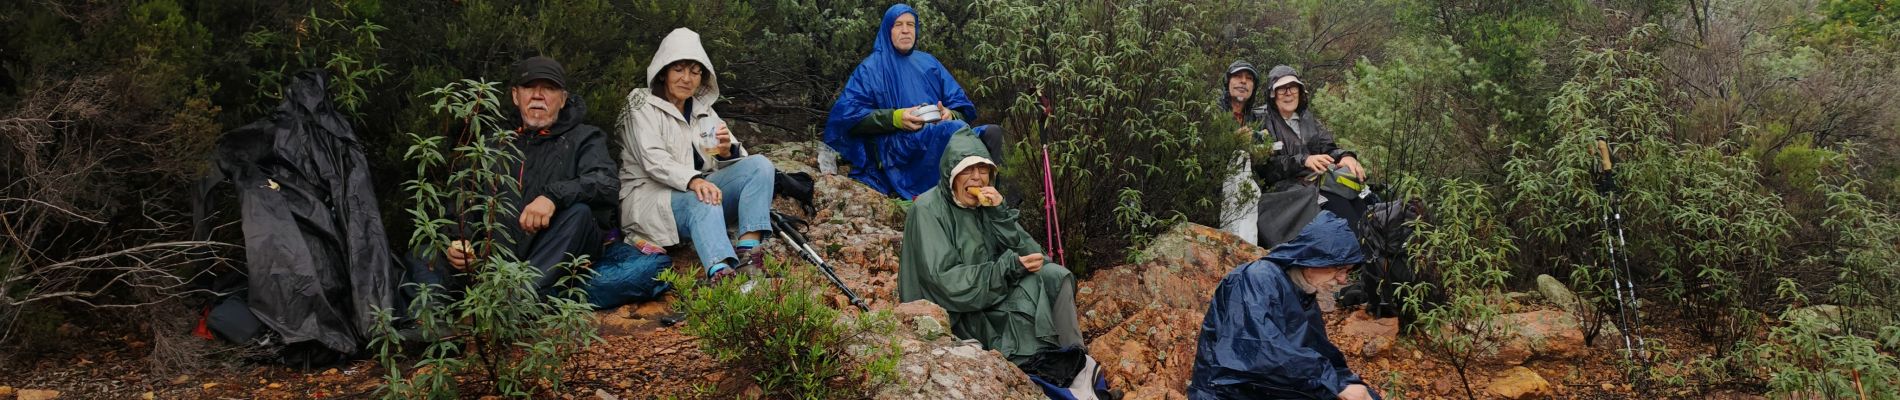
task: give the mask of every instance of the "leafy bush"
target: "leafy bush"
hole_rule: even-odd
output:
[[[368,90],[392,74],[378,53],[383,49],[378,34],[389,29],[366,19],[360,19],[345,3],[331,3],[336,10],[313,8],[298,18],[289,32],[278,32],[266,29],[246,33],[244,43],[257,50],[265,64],[276,67],[256,70],[252,86],[269,99],[281,99],[284,85],[297,68],[323,68],[336,78],[332,80],[333,98],[339,109],[347,115],[356,115],[371,96]],[[340,14],[335,17],[325,17],[330,13]],[[252,104],[262,108],[264,102]]]
[[[1333,95],[1315,95],[1313,110],[1344,141],[1364,159],[1377,163],[1368,167],[1387,177],[1405,176],[1430,179],[1464,178],[1488,182],[1495,166],[1503,162],[1504,137],[1483,132],[1471,132],[1460,129],[1459,113],[1448,112],[1445,105],[1454,103],[1471,86],[1480,86],[1446,77],[1475,75],[1478,65],[1457,45],[1446,40],[1404,39],[1388,45],[1386,53],[1390,58],[1379,63],[1363,60],[1355,65]]]
[[[1563,29],[1563,21],[1580,19],[1580,11],[1596,9],[1578,1],[1553,1],[1531,2],[1449,0],[1402,0],[1391,2],[1396,18],[1405,29],[1432,38],[1441,38],[1457,45],[1469,59],[1469,73],[1437,77],[1451,82],[1455,96],[1439,106],[1454,111],[1445,114],[1457,122],[1457,131],[1474,139],[1493,134],[1511,139],[1537,141],[1544,125],[1546,97],[1560,82],[1546,77],[1552,70],[1561,71],[1545,53],[1575,33]]]
[[[510,248],[495,242],[495,236],[505,233],[504,218],[515,218],[516,212],[497,192],[517,190],[518,182],[501,166],[513,164],[513,132],[502,125],[499,83],[466,80],[429,92],[436,100],[432,107],[450,120],[466,124],[452,157],[439,151],[447,137],[410,134],[415,143],[405,157],[415,162],[419,178],[405,183],[415,205],[410,211],[416,230],[409,241],[426,261],[449,248],[452,238],[443,232],[456,225],[473,234],[478,260],[469,266],[471,283],[460,299],[452,299],[438,286],[424,284],[410,308],[421,334],[430,342],[419,365],[429,367],[406,380],[391,354],[401,349],[393,330],[385,324],[375,344],[385,368],[391,371],[383,396],[390,398],[455,398],[454,373],[478,372],[497,394],[525,398],[540,389],[559,390],[566,358],[587,346],[601,341],[594,326],[592,309],[580,287],[592,272],[570,274],[559,281],[559,296],[545,296],[536,289],[542,270],[517,258]],[[547,273],[569,273],[589,261],[583,256],[555,267]]]
[[[1501,289],[1511,276],[1509,261],[1516,249],[1513,236],[1493,198],[1482,185],[1460,179],[1432,183],[1432,192],[1420,194],[1435,201],[1434,213],[1430,219],[1416,222],[1416,232],[1407,246],[1419,271],[1432,279],[1402,284],[1397,292],[1406,311],[1417,315],[1416,322],[1409,328],[1414,342],[1427,353],[1456,369],[1468,397],[1476,398],[1471,386],[1470,375],[1480,357],[1497,353],[1497,342],[1507,327],[1500,326],[1498,318],[1506,301]]]
[[[702,349],[713,358],[731,367],[753,371],[753,377],[768,395],[799,399],[869,398],[879,386],[896,383],[896,363],[902,352],[893,337],[897,324],[887,310],[844,319],[821,293],[830,289],[807,269],[789,267],[769,257],[765,266],[779,279],[741,278],[710,285],[671,270],[663,271],[660,279],[671,282],[682,296],[675,306],[688,317],[683,331],[698,338]]]
[[[1900,260],[1900,220],[1896,220],[1890,206],[1872,201],[1862,193],[1866,181],[1855,178],[1848,178],[1840,185],[1823,184],[1829,201],[1829,215],[1821,224],[1836,233],[1834,252],[1826,257],[1840,264],[1835,283],[1826,293],[1831,303],[1847,307],[1843,323],[1846,333],[1881,338],[1890,351],[1900,351],[1900,341],[1895,340],[1900,332],[1900,295],[1900,270],[1894,269],[1894,260]]]
[[[1670,267],[1660,270],[1663,278],[1672,285],[1665,287],[1663,298],[1677,302],[1698,320],[1697,331],[1714,343],[1732,342],[1750,335],[1758,312],[1769,305],[1767,295],[1779,269],[1785,268],[1779,245],[1788,239],[1794,218],[1783,208],[1779,196],[1764,191],[1752,160],[1732,156],[1712,147],[1686,145],[1674,156],[1675,163],[1665,216],[1669,229],[1658,231],[1666,235],[1668,245],[1656,249],[1658,261]]]
[[[1792,279],[1783,279],[1776,292],[1788,305],[1780,315],[1781,326],[1773,328],[1763,344],[1752,347],[1748,355],[1753,363],[1769,372],[1768,385],[1773,393],[1785,396],[1823,396],[1827,398],[1895,399],[1900,391],[1900,360],[1881,350],[1882,345],[1875,340],[1843,329],[1839,316],[1796,307],[1808,301]]]
[[[1661,63],[1651,54],[1637,50],[1654,33],[1654,27],[1641,27],[1623,41],[1633,49],[1580,47],[1575,55],[1576,74],[1551,98],[1548,114],[1557,142],[1549,147],[1520,143],[1521,153],[1505,164],[1516,193],[1512,205],[1518,226],[1530,233],[1525,263],[1556,261],[1558,267],[1576,266],[1569,275],[1579,294],[1602,310],[1610,298],[1607,283],[1617,271],[1588,270],[1609,265],[1603,245],[1577,246],[1574,238],[1587,237],[1600,244],[1616,239],[1603,224],[1609,201],[1619,204],[1629,244],[1619,249],[1632,255],[1634,280],[1642,284],[1657,276],[1664,283],[1661,297],[1689,309],[1703,338],[1720,343],[1732,342],[1752,332],[1749,326],[1774,275],[1767,269],[1781,264],[1779,247],[1796,223],[1776,195],[1765,190],[1753,160],[1729,154],[1727,145],[1668,144],[1671,96],[1656,78],[1661,75]],[[1620,193],[1614,201],[1596,193],[1597,138],[1609,139]],[[1593,327],[1599,315],[1585,315],[1586,327]]]
[[[1208,91],[1219,69],[1201,49],[1208,39],[1195,23],[1209,20],[1217,2],[1176,2],[1134,1],[1064,3],[1017,0],[982,0],[968,6],[984,23],[965,26],[966,40],[975,44],[962,59],[971,71],[964,83],[1017,139],[1009,165],[1040,166],[1040,143],[1047,142],[1056,194],[1068,243],[1089,243],[1070,247],[1080,261],[1070,261],[1070,268],[1111,263],[1122,251],[1177,221],[1217,221],[1221,183],[1234,168],[1233,159],[1248,139],[1232,133],[1237,126],[1212,107],[1216,98]],[[1017,188],[1041,188],[1041,174],[1032,167],[1002,171]],[[1052,101],[1046,132],[1037,123],[1043,111],[1039,95]],[[1030,212],[1031,219],[1040,221],[1042,212]]]

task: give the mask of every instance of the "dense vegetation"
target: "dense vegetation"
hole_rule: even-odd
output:
[[[1848,393],[1850,372],[1872,393],[1900,391],[1893,354],[1900,346],[1900,223],[1893,205],[1900,196],[1900,10],[1880,0],[1298,0],[977,1],[921,1],[921,48],[942,58],[974,96],[984,122],[1004,124],[1017,140],[1012,165],[1031,165],[1034,147],[1047,142],[1075,268],[1103,268],[1173,221],[1215,224],[1220,180],[1241,141],[1213,108],[1221,68],[1234,59],[1297,66],[1318,91],[1314,110],[1394,191],[1421,196],[1435,209],[1414,244],[1420,265],[1438,271],[1450,303],[1425,320],[1460,325],[1487,320],[1499,291],[1526,286],[1539,273],[1565,278],[1592,304],[1614,308],[1603,252],[1602,198],[1595,190],[1590,148],[1599,136],[1614,142],[1630,258],[1648,304],[1679,310],[1716,353],[1668,353],[1677,364],[1659,382],[1684,385],[1735,383],[1781,391]],[[387,221],[406,221],[409,132],[439,132],[444,125],[426,93],[464,79],[495,80],[512,60],[543,53],[564,62],[594,124],[609,128],[626,92],[638,88],[651,52],[665,32],[684,25],[702,33],[728,100],[720,111],[766,141],[815,140],[824,111],[870,43],[886,2],[844,0],[583,1],[323,1],[255,2],[160,0],[110,2],[47,0],[0,3],[0,249],[0,347],[51,341],[58,322],[96,307],[161,302],[194,286],[178,284],[236,254],[231,247],[191,242],[188,191],[219,133],[267,114],[286,75],[319,67],[338,77],[334,95],[359,126],[378,176]],[[1008,178],[1032,189],[1038,174],[1017,169]],[[1838,306],[1839,313],[1790,313],[1817,304]],[[234,243],[234,227],[213,229],[212,239]],[[1437,343],[1450,355],[1461,350],[1458,337]],[[390,226],[391,238],[407,238],[412,226]]]

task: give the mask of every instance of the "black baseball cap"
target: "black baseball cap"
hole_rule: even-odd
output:
[[[511,78],[510,85],[516,87],[524,86],[535,80],[545,79],[551,81],[555,86],[565,89],[566,85],[564,79],[565,71],[561,64],[550,58],[542,56],[536,56],[516,62],[512,65],[510,74]]]

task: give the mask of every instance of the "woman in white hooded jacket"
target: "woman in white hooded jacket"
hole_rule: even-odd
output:
[[[750,155],[711,108],[720,96],[716,74],[696,32],[679,27],[664,38],[647,69],[646,78],[651,87],[630,91],[621,120],[620,212],[624,240],[646,254],[657,254],[690,238],[709,279],[719,280],[734,275],[738,269],[755,269],[760,261],[759,240],[769,232],[774,168],[762,155]],[[739,234],[735,241],[728,228],[735,224]]]

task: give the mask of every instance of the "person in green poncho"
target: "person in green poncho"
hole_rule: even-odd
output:
[[[1018,212],[1003,205],[1002,196],[992,185],[995,165],[981,140],[967,128],[952,136],[940,161],[941,168],[939,185],[917,196],[906,222],[900,261],[898,296],[906,302],[924,298],[944,308],[949,314],[951,330],[958,338],[978,340],[988,349],[998,350],[1015,363],[1021,364],[1037,353],[1082,345],[1074,298],[1076,282],[1069,269],[1046,261],[1044,251],[1017,222]]]

